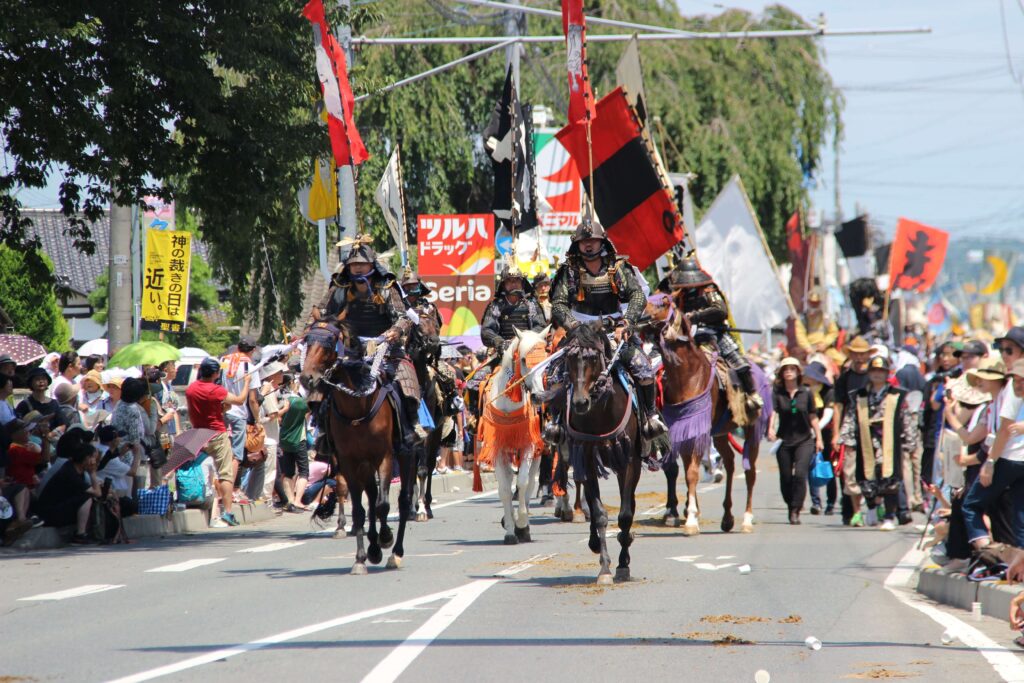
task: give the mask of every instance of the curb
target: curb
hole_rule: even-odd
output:
[[[946,574],[938,566],[931,564],[919,569],[917,592],[943,604],[971,611],[974,603],[981,603],[981,614],[1001,619],[1008,619],[1011,600],[1022,591],[1021,587],[1012,585],[1005,581],[971,582],[962,574]]]

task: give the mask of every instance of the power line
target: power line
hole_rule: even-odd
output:
[[[1020,75],[1018,75],[1014,66],[1010,46],[1005,13],[1005,0],[1000,0],[999,6],[1000,10],[1000,17],[1003,41],[1007,67],[1010,74],[1011,78],[1021,91],[1022,96],[1024,96],[1024,81]],[[1024,11],[1024,5],[1021,5],[1022,11]]]

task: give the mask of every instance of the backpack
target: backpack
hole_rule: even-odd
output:
[[[206,497],[206,484],[201,459],[199,458],[183,466],[176,471],[176,489],[178,502],[186,503],[203,502]]]

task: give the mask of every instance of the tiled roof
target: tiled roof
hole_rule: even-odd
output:
[[[95,289],[97,278],[109,268],[109,245],[110,229],[109,212],[105,212],[98,222],[94,223],[91,227],[95,250],[92,255],[87,255],[75,247],[73,240],[66,233],[69,221],[59,210],[47,209],[22,209],[23,214],[34,222],[27,232],[38,236],[43,250],[53,262],[56,275],[67,277],[70,289],[86,296]],[[192,240],[193,253],[199,255],[209,262],[207,246],[198,240]]]

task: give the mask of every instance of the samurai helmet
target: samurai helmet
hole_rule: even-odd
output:
[[[673,290],[690,289],[714,284],[713,278],[701,268],[699,262],[694,258],[689,256],[679,261],[670,273],[667,279],[669,288]]]
[[[502,288],[505,283],[511,279],[520,279],[523,284],[523,291],[525,296],[532,296],[534,292],[532,284],[526,274],[522,272],[515,260],[514,250],[506,259],[499,276],[497,287],[497,296],[501,297],[505,295]]]
[[[406,295],[421,296],[428,294],[429,292],[427,288],[422,282],[417,273],[407,266],[404,270],[400,283],[402,289]]]
[[[344,238],[335,245],[340,248],[348,246],[350,247],[349,251],[342,263],[343,269],[351,264],[360,263],[375,265],[378,257],[375,251],[372,247],[372,238],[366,234],[360,234],[353,238]]]
[[[579,242],[588,239],[600,239],[603,243],[603,250],[613,256],[615,256],[615,247],[607,235],[606,231],[600,223],[589,216],[585,216],[579,225],[577,226],[572,239],[572,243],[567,251],[567,255],[580,255]]]

